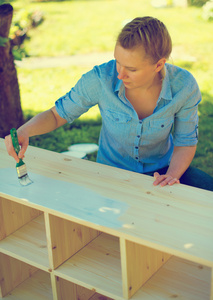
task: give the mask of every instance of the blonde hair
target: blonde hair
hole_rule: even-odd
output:
[[[127,49],[131,49],[135,47],[143,46],[147,56],[155,63],[159,61],[162,57],[163,58],[169,59],[172,49],[172,43],[170,35],[166,27],[162,22],[155,18],[147,16],[148,17],[138,17],[134,19],[125,25],[122,30],[118,36],[117,41],[123,48]]]

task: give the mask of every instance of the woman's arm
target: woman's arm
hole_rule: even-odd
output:
[[[168,185],[172,185],[175,183],[179,183],[180,178],[187,169],[192,161],[196,151],[196,146],[179,147],[175,146],[177,147],[174,147],[174,150],[170,164],[166,174],[161,175],[157,172],[154,173],[155,180],[153,184],[156,185],[160,184],[162,187],[168,184]]]
[[[8,152],[18,163],[20,158],[23,158],[27,148],[29,144],[29,137],[33,137],[32,136],[44,134],[54,130],[63,125],[67,122],[65,119],[61,118],[57,112],[55,107],[52,108],[37,115],[31,119],[26,123],[20,127],[17,131],[19,143],[21,147],[19,154],[19,156],[17,156],[12,144],[11,136],[9,135],[5,137],[5,144]]]

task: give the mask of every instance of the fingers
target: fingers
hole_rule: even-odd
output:
[[[19,158],[14,149],[12,142],[12,140],[10,135],[9,135],[5,137],[5,143],[7,151],[10,156],[15,157],[13,158],[17,161],[15,162],[19,162]]]
[[[8,154],[14,158],[17,163],[19,162],[20,158],[23,159],[24,157],[24,153],[25,153],[29,143],[29,139],[26,137],[20,137],[18,136],[19,143],[21,147],[19,154],[17,155],[14,149],[11,137],[10,135],[9,135],[5,137],[5,143]]]
[[[154,173],[154,178],[156,179],[153,184],[154,185],[156,186],[160,184],[161,187],[168,185],[172,185],[176,183],[178,183],[179,185],[180,181],[176,178],[174,178],[170,175],[165,175],[167,174],[161,175],[157,172]]]

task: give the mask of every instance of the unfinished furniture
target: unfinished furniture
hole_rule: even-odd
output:
[[[181,185],[167,186],[163,188],[153,186],[153,178],[84,160],[32,147],[28,148],[25,160],[30,178],[34,181],[32,185],[25,187],[20,186],[17,178],[14,159],[7,154],[3,140],[0,138],[0,298],[14,300],[43,300],[47,299],[62,300],[95,300],[112,299],[121,300],[125,299],[140,300],[158,299],[213,300],[213,193],[208,191]]]

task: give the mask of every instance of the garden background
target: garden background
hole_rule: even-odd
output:
[[[137,16],[151,15],[160,19],[165,23],[172,37],[174,50],[170,62],[187,69],[194,75],[201,89],[203,100],[199,107],[199,142],[195,158],[192,165],[200,168],[213,176],[213,170],[212,166],[213,154],[213,49],[213,1],[194,0],[196,5],[184,6],[179,5],[185,1],[139,0],[92,0],[54,1],[13,0],[8,2],[14,7],[13,27],[11,29],[11,37],[18,28],[28,27],[27,35],[23,44],[16,49],[23,57],[21,62],[17,61],[17,68],[22,108],[26,120],[39,112],[54,106],[55,101],[72,87],[83,74],[92,68],[94,64],[103,62],[113,56],[113,50],[117,34],[126,22]],[[101,125],[101,117],[96,106],[72,124],[68,124],[51,133],[30,139],[30,144],[58,152],[66,151],[71,144],[80,143],[98,143],[98,138]],[[40,26],[30,27],[29,20],[32,14],[39,18]],[[210,5],[206,16],[204,7]],[[95,155],[91,155],[88,159],[95,160]],[[202,6],[206,1],[207,5]]]

